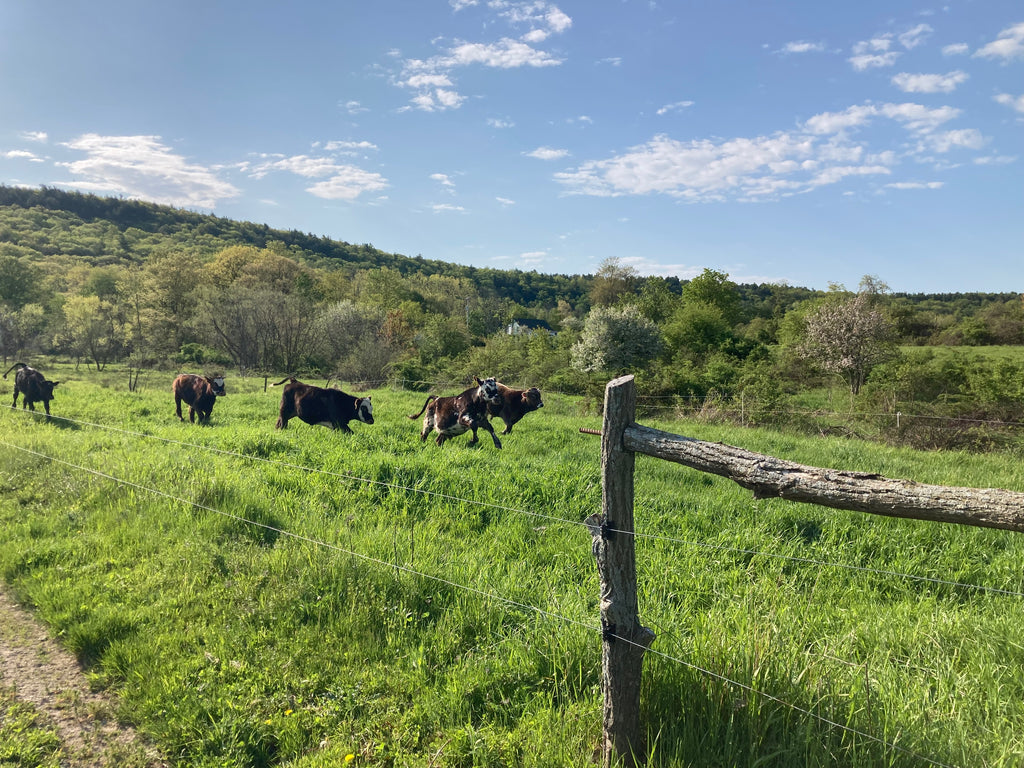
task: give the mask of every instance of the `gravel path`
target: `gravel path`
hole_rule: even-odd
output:
[[[64,748],[60,765],[66,768],[166,768],[169,764],[156,753],[133,728],[117,721],[115,703],[103,694],[91,691],[87,680],[74,657],[48,636],[46,629],[0,588],[0,684],[15,691],[15,698],[32,706],[57,732]]]

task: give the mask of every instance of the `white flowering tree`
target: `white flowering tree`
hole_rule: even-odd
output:
[[[586,372],[622,372],[642,366],[659,354],[662,344],[661,334],[657,325],[645,317],[636,306],[628,305],[624,307],[595,307],[587,315],[580,339],[573,347],[571,353],[571,364],[573,368]]]
[[[805,317],[805,336],[799,347],[800,354],[815,363],[824,371],[843,377],[849,385],[851,394],[856,395],[874,366],[892,357],[896,350],[893,338],[892,325],[878,304],[878,293],[872,290],[865,290],[862,282],[862,290],[850,298],[828,300]]]

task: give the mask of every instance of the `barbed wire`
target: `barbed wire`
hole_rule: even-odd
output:
[[[450,494],[367,478],[350,473],[328,470],[219,448],[199,443],[194,443],[53,414],[52,419],[143,438],[191,449],[199,449],[230,457],[364,483],[470,505],[533,517],[567,525],[588,528],[585,522],[520,508],[461,497]],[[818,566],[904,579],[913,581],[980,591],[1012,597],[1024,598],[1024,592],[938,578],[773,552],[768,552],[643,532],[609,529],[635,538],[676,543],[689,546],[747,555],[778,559]],[[22,409],[19,413],[35,415]]]
[[[624,636],[517,600],[421,571],[399,563],[387,561],[312,537],[179,497],[169,493],[40,452],[0,440],[1,445],[114,482],[121,485],[150,493],[160,497],[319,547],[350,556],[381,566],[438,583],[554,620],[560,621],[609,638],[613,638],[655,655],[792,710],[828,726],[844,731],[940,768],[957,768],[953,766],[826,717],[774,695],[696,664],[639,644]]]

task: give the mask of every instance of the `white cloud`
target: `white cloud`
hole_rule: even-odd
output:
[[[797,54],[813,52],[821,52],[825,50],[824,44],[820,42],[795,41],[784,44],[780,52],[786,54]]]
[[[945,56],[965,55],[969,50],[969,46],[965,43],[958,43],[956,44],[951,44],[943,47],[941,52]]]
[[[439,173],[435,173],[430,175],[430,179],[439,182],[443,186],[450,188],[455,187],[454,183],[451,179],[447,174]]]
[[[921,138],[922,149],[944,154],[954,149],[959,148],[978,150],[984,147],[986,141],[981,132],[975,129],[962,129],[929,134]]]
[[[330,178],[316,183],[305,189],[313,195],[320,198],[334,200],[354,200],[364,193],[383,189],[388,187],[388,183],[381,175],[352,166],[337,166]]]
[[[346,111],[350,114],[357,114],[368,111],[368,108],[362,106],[360,102],[355,100],[349,100],[343,105]]]
[[[910,30],[899,35],[898,40],[908,50],[912,49],[922,44],[931,34],[934,30],[930,25],[922,23]]]
[[[21,159],[36,162],[43,162],[43,159],[31,152],[23,150],[12,150],[4,153],[3,157],[10,159]]]
[[[20,137],[24,140],[41,143],[45,143],[48,139],[48,134],[43,131],[28,131],[20,133]]]
[[[693,105],[694,101],[686,100],[684,101],[680,101],[663,106],[656,111],[657,116],[664,115],[670,112],[682,110]]]
[[[502,206],[506,207],[511,206],[516,204],[516,201],[507,198],[501,197],[495,197],[496,201],[500,203]]]
[[[554,34],[562,33],[571,27],[572,19],[553,4],[540,0],[513,2],[509,0],[491,0],[486,6],[513,27],[527,25],[531,27],[517,39],[507,36],[491,42],[456,41],[443,53],[427,59],[407,59],[403,62],[401,75],[394,80],[396,85],[416,91],[411,100],[412,107],[424,111],[442,111],[460,108],[466,97],[459,94],[453,73],[460,68],[477,65],[492,69],[543,68],[561,65],[563,60],[537,46]],[[449,0],[453,9],[459,11],[479,3],[466,0]]]
[[[303,155],[289,157],[273,156],[247,169],[251,177],[259,179],[272,172],[286,172],[305,178],[325,179],[305,188],[314,196],[327,199],[354,200],[365,192],[377,191],[388,187],[388,183],[384,177],[377,173],[364,170],[348,164],[342,164],[329,157],[312,157]]]
[[[74,181],[64,183],[71,187],[104,194],[121,194],[158,203],[186,207],[214,208],[218,201],[237,196],[240,191],[231,184],[219,178],[211,168],[188,162],[161,143],[161,137],[144,135],[128,136],[103,136],[96,134],[85,134],[74,140],[63,144],[66,148],[85,153],[85,159],[60,164],[77,177]]]
[[[596,64],[607,64],[611,66],[616,67],[621,66],[622,62],[622,57],[607,57],[597,61]]]
[[[431,207],[433,211],[438,213],[445,212],[453,212],[462,213],[467,212],[465,208],[461,206],[449,204],[436,204]]]
[[[894,65],[901,54],[898,52],[889,52],[882,54],[866,54],[856,55],[848,59],[848,60],[856,71],[864,71],[868,69],[886,67]]]
[[[448,60],[452,66],[466,66],[474,64],[480,64],[487,67],[506,69],[528,66],[533,67],[547,67],[561,64],[562,60],[556,58],[549,53],[532,47],[520,41],[505,38],[497,43],[486,44],[482,43],[462,43],[451,50]]]
[[[883,185],[887,188],[904,190],[921,189],[939,189],[944,186],[944,182],[896,182]]]
[[[688,201],[767,200],[806,192],[856,177],[891,177],[902,158],[929,160],[925,153],[948,153],[955,149],[979,150],[987,143],[976,129],[938,130],[962,112],[949,106],[933,108],[911,103],[866,104],[810,117],[798,130],[765,136],[724,140],[677,141],[663,134],[609,159],[587,161],[568,171],[554,174],[568,193],[610,197],[629,195],[662,194]],[[898,125],[914,140],[900,141],[885,130],[885,120]],[[890,140],[895,148],[869,146],[868,141]]]
[[[344,154],[357,154],[363,151],[372,150],[378,150],[377,145],[365,140],[363,141],[330,141],[325,143],[323,147],[326,151]],[[314,143],[314,148],[318,145]]]
[[[493,128],[503,129],[515,127],[515,123],[509,120],[496,118],[488,118],[485,122]]]
[[[853,46],[852,51],[854,55],[861,55],[871,53],[876,53],[888,51],[892,44],[892,34],[885,34],[865,41],[860,41]]]
[[[919,74],[901,73],[893,76],[892,83],[905,92],[928,93],[950,93],[960,84],[967,81],[969,77],[965,72],[957,70],[944,75],[936,74]]]
[[[1000,32],[996,40],[985,45],[974,53],[974,57],[1001,59],[1005,62],[1018,58],[1024,58],[1024,22],[1014,25]]]
[[[1009,107],[1020,113],[1024,113],[1024,95],[1016,96],[1004,93],[1000,93],[993,98],[996,102]]]
[[[568,150],[562,149],[558,149],[547,147],[540,147],[530,152],[523,152],[525,156],[543,160],[555,160],[563,158],[570,154]]]

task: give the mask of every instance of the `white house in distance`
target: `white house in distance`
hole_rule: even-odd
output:
[[[555,336],[555,332],[545,320],[528,318],[513,318],[505,330],[508,335],[528,335],[540,331],[546,332]]]

